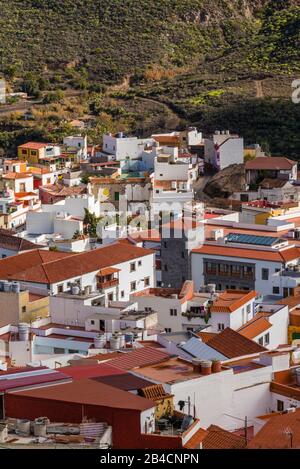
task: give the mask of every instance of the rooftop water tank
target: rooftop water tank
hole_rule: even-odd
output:
[[[19,293],[20,291],[20,283],[18,282],[12,282],[11,287],[11,291],[15,293]]]
[[[3,281],[3,288],[4,292],[10,292],[11,290],[11,283],[8,281]]]
[[[28,341],[29,339],[29,325],[26,323],[19,323],[18,328],[19,336],[19,340],[22,341]]]
[[[100,334],[95,337],[94,338],[94,347],[97,349],[103,349],[106,343],[106,339],[104,335],[100,335]]]
[[[120,340],[119,336],[111,336],[110,341],[110,348],[113,350],[118,350],[120,347]]]
[[[75,285],[71,287],[71,291],[72,295],[79,295],[80,291],[80,290],[79,286]]]

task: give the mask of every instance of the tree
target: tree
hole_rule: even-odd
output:
[[[99,218],[94,214],[90,212],[89,211],[89,210],[85,208],[85,216],[83,221],[84,227],[84,233],[87,234],[92,237],[96,238],[97,236],[97,225],[99,221]]]

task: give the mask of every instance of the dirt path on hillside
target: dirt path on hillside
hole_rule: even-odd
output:
[[[256,94],[256,98],[264,98],[264,94],[263,90],[262,81],[260,80],[255,80],[255,84]]]

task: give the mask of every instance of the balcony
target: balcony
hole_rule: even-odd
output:
[[[100,291],[103,290],[118,286],[119,284],[119,279],[115,278],[113,279],[101,281],[98,281],[97,286],[97,287]]]
[[[281,273],[282,276],[287,277],[297,278],[300,277],[300,265],[298,266],[299,265],[283,270]]]

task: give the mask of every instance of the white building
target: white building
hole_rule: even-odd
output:
[[[136,160],[140,158],[143,151],[146,146],[152,143],[153,139],[147,139],[143,140],[136,137],[128,137],[123,134],[123,132],[120,132],[115,135],[109,134],[103,136],[102,154],[106,156],[111,157],[110,159],[118,161],[131,160]]]
[[[76,136],[68,136],[63,139],[63,144],[70,150],[76,150],[79,157],[83,159],[87,159],[87,136],[84,136],[78,135]]]
[[[19,255],[17,264],[13,256],[0,261],[0,278],[19,281],[22,286],[33,292],[48,292],[52,295],[71,291],[72,287],[76,287],[85,294],[103,293],[105,304],[115,300],[128,301],[130,294],[154,286],[155,278],[155,267],[154,252],[121,242],[117,242],[89,251],[78,253],[72,253],[37,250]]]
[[[216,241],[207,241],[200,247],[192,250],[192,278],[195,283],[195,288],[199,289],[202,285],[215,284],[218,290],[231,289],[241,289],[254,290],[263,295],[275,295],[279,298],[290,295],[300,283],[299,267],[300,255],[299,247],[289,244],[288,240],[278,237],[240,234],[232,232]]]
[[[244,140],[237,135],[233,135],[228,131],[216,131],[214,135],[210,138],[205,138],[205,162],[218,170],[221,170],[232,164],[242,164],[244,161]]]
[[[160,366],[156,365],[143,367],[134,370],[134,374],[153,380],[157,383],[162,383],[165,391],[173,395],[175,406],[178,410],[180,401],[184,402],[184,411],[194,412],[195,417],[200,419],[203,428],[207,428],[212,424],[218,425],[225,429],[232,431],[242,427],[246,416],[250,427],[253,423],[254,418],[270,411],[272,404],[270,386],[274,372],[289,369],[289,353],[285,352],[278,353],[264,352],[259,355],[254,354],[247,357],[224,361],[220,372],[211,372],[207,376],[199,372],[199,363],[195,361],[195,365],[182,359],[171,358]]]
[[[288,343],[289,310],[288,306],[273,304],[269,305],[264,303],[256,305],[256,314],[251,319],[238,329],[238,332],[244,336],[271,350],[276,348],[281,345]]]
[[[71,239],[76,231],[82,232],[83,228],[83,221],[85,214],[85,209],[99,217],[100,213],[100,204],[96,198],[90,194],[83,194],[67,198],[54,204],[43,204],[39,211],[29,212],[26,221],[26,230],[28,235],[37,234],[54,234],[59,235],[63,239]]]

